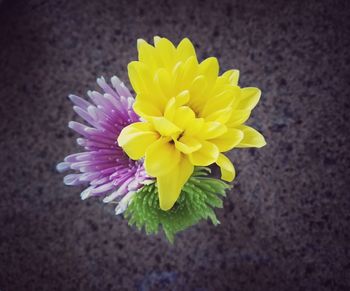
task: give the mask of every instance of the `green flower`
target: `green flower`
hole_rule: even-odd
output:
[[[173,207],[167,211],[163,211],[159,205],[159,200],[158,191],[155,183],[145,186],[139,190],[133,198],[124,215],[129,221],[129,225],[134,225],[140,230],[144,228],[147,234],[156,234],[162,228],[168,240],[173,243],[175,234],[197,223],[203,219],[210,219],[215,226],[220,223],[215,214],[213,208],[223,208],[223,203],[221,198],[225,196],[226,189],[231,187],[221,180],[207,177],[210,169],[202,167],[197,167],[192,175],[182,189],[180,196]]]

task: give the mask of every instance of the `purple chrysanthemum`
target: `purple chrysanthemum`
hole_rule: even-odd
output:
[[[77,143],[84,147],[85,151],[67,156],[64,161],[57,165],[57,170],[61,172],[68,170],[73,170],[80,171],[80,173],[69,174],[63,178],[66,185],[74,185],[89,184],[89,187],[84,190],[81,194],[81,198],[85,199],[92,196],[104,197],[103,202],[119,201],[116,211],[118,214],[124,211],[135,192],[147,182],[148,177],[144,169],[142,161],[132,161],[117,144],[117,138],[124,127],[134,122],[139,121],[139,117],[133,112],[132,105],[134,100],[129,91],[121,81],[115,76],[111,78],[112,87],[108,85],[103,77],[97,79],[97,82],[104,92],[103,94],[95,91],[89,91],[88,94],[94,104],[74,95],[69,96],[70,100],[76,105],[73,108],[76,113],[92,126],[91,127],[74,121],[69,122],[69,127],[84,137],[78,138]]]

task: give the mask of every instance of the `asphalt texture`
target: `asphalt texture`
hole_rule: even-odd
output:
[[[350,203],[349,188],[350,28],[350,1],[143,1],[127,0],[115,1],[99,0],[84,1],[0,0],[0,287],[0,291],[43,290],[231,290],[350,290]],[[80,188],[63,186],[62,175],[56,172],[55,165],[67,155],[78,150],[75,140],[77,136],[67,128],[68,121],[77,118],[67,97],[71,93],[86,96],[87,90],[96,88],[95,79],[102,75],[108,78],[116,74],[129,85],[126,67],[129,61],[137,59],[136,40],[141,37],[151,42],[154,35],[164,36],[176,43],[186,36],[194,42],[200,59],[210,56],[218,57],[222,71],[235,67],[241,71],[241,86],[257,86],[263,91],[263,95],[249,122],[265,135],[268,145],[261,149],[238,149],[230,153],[238,174],[232,190],[225,199],[224,208],[216,211],[221,224],[216,227],[205,221],[178,235],[174,245],[170,245],[162,235],[148,236],[131,228],[123,218],[114,215],[113,205],[103,205],[99,199],[80,200]]]

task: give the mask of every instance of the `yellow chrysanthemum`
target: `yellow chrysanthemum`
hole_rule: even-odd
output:
[[[239,72],[235,70],[230,70],[219,76],[219,65],[216,58],[210,57],[199,64],[192,43],[185,37],[176,48],[167,38],[154,37],[154,47],[143,40],[138,40],[138,48],[139,60],[129,63],[128,70],[130,81],[136,93],[136,98],[133,108],[143,121],[132,124],[123,129],[118,139],[119,144],[131,158],[135,160],[145,157],[145,169],[150,176],[156,177],[161,209],[168,210],[172,207],[178,198],[182,188],[193,172],[194,166],[206,166],[215,163],[220,167],[223,180],[232,181],[235,176],[235,171],[231,162],[223,153],[235,147],[261,147],[266,144],[263,136],[256,130],[243,124],[249,118],[251,111],[258,103],[261,93],[258,88],[240,88],[238,84]]]

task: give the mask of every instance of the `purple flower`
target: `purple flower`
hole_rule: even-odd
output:
[[[111,78],[112,87],[108,85],[103,77],[97,79],[97,82],[104,92],[103,94],[95,91],[88,91],[88,95],[94,104],[74,95],[69,96],[70,100],[76,105],[73,108],[76,113],[92,126],[88,126],[74,121],[69,122],[69,127],[84,137],[78,138],[77,143],[84,147],[85,151],[67,156],[64,161],[57,165],[57,170],[61,172],[68,170],[73,170],[81,172],[79,173],[69,174],[63,178],[66,185],[73,185],[90,184],[81,194],[81,198],[85,199],[93,196],[104,197],[103,201],[107,203],[114,201],[119,201],[116,211],[117,214],[122,213],[126,208],[130,200],[137,190],[150,181],[143,167],[143,161],[132,161],[117,144],[117,139],[122,129],[131,123],[139,121],[139,117],[133,112],[132,105],[134,100],[129,91],[121,81],[115,76]]]

